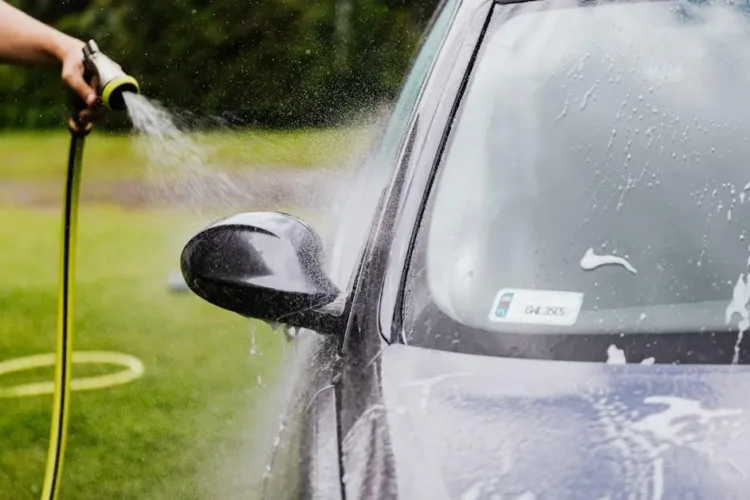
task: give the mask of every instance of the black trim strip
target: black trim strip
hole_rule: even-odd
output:
[[[346,487],[343,479],[344,475],[343,442],[343,433],[341,417],[343,411],[342,404],[343,398],[340,378],[339,380],[333,380],[335,404],[336,420],[338,461],[340,485],[340,494],[342,500],[346,500]]]
[[[424,190],[422,199],[415,218],[415,222],[404,261],[404,268],[402,272],[396,299],[390,337],[393,342],[399,341],[406,344],[403,328],[403,310],[404,294],[409,274],[408,270],[410,266],[420,228],[438,170],[445,149],[457,114],[460,107],[480,51],[486,34],[493,17],[495,5],[493,5],[487,15],[461,82],[454,102],[447,120],[447,125],[443,131]]]

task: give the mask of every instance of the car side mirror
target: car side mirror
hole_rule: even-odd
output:
[[[251,212],[238,214],[215,222],[199,232],[188,241],[181,254],[181,269],[187,285],[196,295],[213,304],[246,317],[315,330],[321,333],[335,333],[336,315],[325,308],[339,296],[340,292],[323,271],[323,249],[319,236],[300,219],[278,212]]]

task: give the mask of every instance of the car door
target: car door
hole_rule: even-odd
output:
[[[303,330],[296,337],[285,375],[284,403],[279,406],[279,436],[274,440],[270,462],[263,481],[263,498],[311,498],[334,499],[342,496],[341,470],[339,466],[341,437],[338,433],[341,395],[339,386],[342,361],[338,355],[340,339]],[[407,147],[407,134],[414,122],[414,111],[460,0],[447,0],[438,8],[402,89],[400,96],[380,137],[374,153],[362,166],[334,204],[333,213],[344,214],[331,226],[339,228],[328,245],[330,276],[337,285],[346,290],[349,304],[355,291],[353,286],[376,214],[382,209],[380,202]]]

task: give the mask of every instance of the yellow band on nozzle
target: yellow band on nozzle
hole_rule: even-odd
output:
[[[130,85],[135,86],[136,92],[140,92],[140,88],[136,79],[129,75],[121,75],[108,82],[102,90],[101,98],[104,104],[108,108],[113,109],[110,104],[110,99],[112,95],[116,90],[124,85]]]

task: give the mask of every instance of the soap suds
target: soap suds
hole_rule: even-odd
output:
[[[658,405],[665,405],[669,407],[662,411],[648,416],[632,424],[633,429],[644,432],[660,441],[675,445],[682,446],[692,444],[696,438],[690,433],[685,432],[694,421],[705,426],[715,419],[724,419],[730,417],[736,417],[742,413],[742,409],[720,409],[712,410],[702,407],[702,402],[674,396],[651,396],[644,399],[645,404]]]
[[[730,429],[744,411],[740,409],[708,409],[701,401],[667,395],[646,397],[643,402],[656,410],[635,421],[636,413],[629,418],[623,416],[628,409],[622,402],[601,400],[593,402],[608,437],[623,453],[623,464],[625,476],[631,484],[641,483],[641,494],[636,498],[649,498],[653,500],[662,500],[667,494],[668,487],[665,474],[666,462],[675,448],[685,448],[699,453],[710,459],[725,463],[744,478],[745,474],[736,464],[723,458],[718,452],[725,431]]]
[[[476,482],[465,492],[461,496],[461,500],[478,500],[480,497],[483,485],[482,482]]]
[[[737,364],[739,360],[739,350],[744,334],[750,326],[750,312],[747,307],[750,300],[750,273],[746,275],[740,274],[733,291],[733,297],[726,310],[725,317],[726,324],[730,323],[735,314],[739,314],[741,318],[738,324],[739,331],[737,340],[735,344],[733,359],[731,364]]]
[[[625,355],[624,350],[619,349],[616,345],[613,344],[608,347],[607,352],[607,364],[626,364],[626,359]]]
[[[607,364],[615,364],[619,365],[623,364],[627,364],[627,361],[624,350],[618,348],[616,345],[613,344],[608,347],[607,352]],[[651,365],[655,364],[655,357],[649,357],[644,359],[639,363],[642,365]]]
[[[599,267],[607,265],[619,265],[623,267],[633,274],[637,274],[637,270],[624,258],[612,255],[599,255],[595,254],[593,248],[589,248],[581,260],[580,265],[583,270],[593,270]]]

